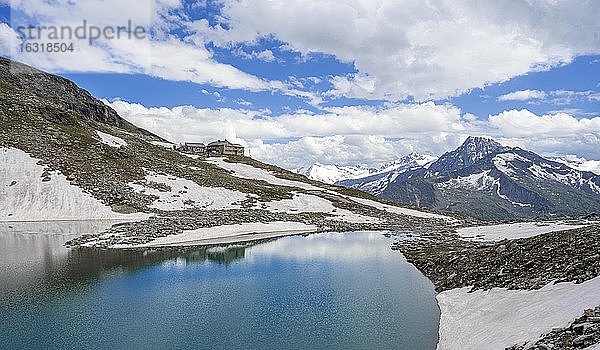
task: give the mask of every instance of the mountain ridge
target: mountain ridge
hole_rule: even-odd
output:
[[[591,172],[574,169],[562,163],[551,160],[521,148],[504,146],[491,139],[470,136],[457,149],[445,153],[429,166],[403,172],[382,187],[371,177],[337,182],[349,187],[362,189],[386,199],[402,203],[441,210],[457,212],[488,220],[502,220],[541,216],[574,216],[585,215],[600,211],[600,176]]]
[[[429,163],[433,162],[437,158],[431,155],[419,154],[413,152],[397,159],[383,163],[375,167],[370,167],[363,165],[356,165],[344,166],[337,164],[332,164],[328,165],[317,162],[307,168],[297,168],[292,171],[305,176],[310,179],[327,183],[334,184],[342,181],[382,175],[387,173],[396,172],[402,172],[412,167],[424,166]]]

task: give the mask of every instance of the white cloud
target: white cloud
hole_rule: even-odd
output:
[[[539,116],[527,110],[511,110],[502,112],[496,115],[489,116],[489,130],[496,129],[496,134],[501,136],[504,143],[528,149],[541,154],[559,155],[574,154],[592,159],[600,159],[600,117],[584,118],[577,118],[565,113],[552,114]]]
[[[489,117],[490,125],[500,130],[504,136],[509,137],[548,136],[563,137],[570,137],[574,135],[595,134],[600,135],[600,117],[577,119],[570,115],[563,113],[539,116],[525,109],[517,110],[512,109]]]
[[[549,97],[547,102],[556,105],[565,105],[580,101],[587,101],[589,102],[600,101],[600,92],[590,90],[584,91],[558,90],[554,90],[549,93]]]
[[[184,19],[182,13],[180,0],[144,0],[133,2],[125,2],[118,0],[83,0],[75,2],[61,2],[60,6],[43,0],[12,0],[10,9],[23,11],[25,17],[13,18],[13,27],[34,25],[47,26],[69,26],[73,28],[81,26],[85,19],[87,27],[96,26],[103,28],[107,26],[115,27],[127,25],[130,20],[133,26],[142,26],[149,32],[145,38],[137,39],[122,38],[118,39],[99,38],[93,45],[89,45],[88,40],[72,38],[61,42],[74,43],[75,52],[29,53],[19,51],[16,45],[12,45],[11,56],[15,59],[52,72],[98,72],[139,73],[170,80],[192,82],[236,89],[259,90],[272,89],[281,83],[267,81],[246,73],[231,65],[217,62],[203,44],[184,40],[175,36],[167,34],[168,30]],[[4,23],[0,31],[4,44],[7,29]]]
[[[224,0],[223,17],[226,26],[210,27],[207,21],[198,21],[191,26],[203,37],[225,46],[233,42],[252,42],[259,38],[273,35],[301,53],[322,52],[332,54],[344,62],[353,63],[359,72],[355,75],[334,77],[332,95],[395,100],[411,95],[420,100],[456,95],[473,88],[507,80],[519,75],[569,62],[577,55],[600,53],[600,42],[597,37],[600,27],[596,14],[600,11],[600,3],[592,1],[513,0],[494,2],[436,0],[425,2],[418,0],[399,1],[387,0],[363,1],[359,0],[306,2],[301,0]]]
[[[171,136],[176,141],[182,141],[180,131],[186,133],[197,132],[198,137],[214,136],[223,137],[221,133],[224,125],[233,130],[237,136],[247,139],[271,139],[313,136],[350,135],[377,135],[394,138],[432,132],[463,133],[468,130],[470,122],[461,118],[460,109],[448,104],[438,105],[431,102],[416,104],[392,104],[382,107],[361,106],[329,107],[323,115],[300,111],[292,114],[283,114],[275,117],[253,110],[224,108],[220,109],[198,108],[190,106],[183,106],[171,108],[147,108],[141,105],[118,100],[110,103],[122,116],[142,127],[149,126],[153,131],[155,123],[164,122],[164,128],[155,128],[164,130],[177,129]]]
[[[578,134],[567,136],[557,137],[559,136],[551,137],[539,135],[532,135],[528,137],[499,138],[498,140],[503,144],[520,147],[524,149],[533,151],[541,155],[554,156],[560,156],[568,154],[573,154],[590,159],[600,159],[600,136],[596,133],[587,133],[585,134]]]
[[[431,102],[419,104],[393,104],[378,108],[367,106],[337,107],[328,109],[325,115],[299,110],[294,113],[272,116],[266,111],[223,108],[219,109],[199,108],[189,106],[150,108],[137,104],[119,100],[105,101],[127,120],[174,142],[193,141],[207,141],[226,138],[248,145],[252,156],[262,160],[288,167],[306,166],[318,161],[322,163],[357,163],[374,164],[392,159],[413,151],[425,153],[441,153],[459,144],[467,134],[477,133],[478,122],[461,116],[459,108],[449,105],[437,105]]]
[[[8,53],[12,51],[18,44],[19,40],[18,34],[10,27],[5,23],[0,23],[0,51],[3,55]]]
[[[528,90],[522,90],[516,91],[502,95],[497,98],[500,101],[525,101],[535,99],[542,99],[546,97],[546,93],[542,91],[536,90],[532,90],[526,89]]]
[[[239,57],[249,60],[251,60],[256,59],[264,61],[269,62],[275,61],[276,59],[272,51],[270,50],[254,51],[254,50],[249,53],[245,51],[240,47],[232,52]]]
[[[198,108],[190,106],[166,107],[146,107],[142,105],[119,100],[107,102],[122,116],[133,123],[175,142],[192,141],[207,141],[226,138],[246,145],[254,158],[289,168],[311,165],[316,162],[327,164],[363,164],[372,165],[391,160],[411,152],[440,154],[456,147],[469,135],[493,137],[505,144],[518,146],[543,154],[575,154],[591,159],[600,159],[600,117],[578,119],[565,113],[539,116],[527,110],[510,110],[491,116],[486,120],[479,120],[469,113],[464,114],[455,106],[430,102],[418,104],[389,104],[381,107],[363,106],[331,107],[321,114],[301,110],[274,116],[268,110]]]
[[[521,90],[512,92],[498,96],[497,100],[502,101],[526,101],[535,100],[535,102],[542,102],[546,104],[559,105],[567,105],[576,102],[586,101],[589,102],[600,101],[600,93],[592,90],[581,91],[563,90],[555,90],[546,92],[538,90],[528,90]]]
[[[314,137],[310,136],[283,143],[265,143],[260,140],[252,140],[249,144],[251,155],[266,162],[275,163],[290,169],[306,166],[316,162],[324,164],[353,164],[380,163],[396,157],[396,155],[410,153],[414,147],[402,141],[390,141],[381,136],[374,136],[358,135],[348,136],[336,135],[334,136]]]

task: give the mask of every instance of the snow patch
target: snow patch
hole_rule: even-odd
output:
[[[259,208],[275,212],[297,212],[301,213],[312,212],[317,212],[330,213],[336,210],[336,208],[329,200],[313,195],[293,192],[293,199],[286,199],[278,201],[273,201],[261,203],[259,204]]]
[[[122,214],[114,212],[109,207],[85,192],[80,188],[71,184],[64,175],[56,171],[49,171],[46,177],[42,177],[45,170],[43,166],[37,165],[39,160],[32,157],[25,152],[14,148],[0,148],[0,202],[0,221],[56,221],[114,219],[126,221],[146,219],[149,215],[140,213],[132,214]]]
[[[330,200],[313,195],[294,192],[294,196],[293,199],[289,199],[267,202],[258,204],[258,208],[274,212],[293,213],[319,212],[333,215],[333,217],[327,218],[330,220],[341,221],[353,223],[377,223],[381,221],[381,219],[354,213],[345,209],[336,208]]]
[[[464,188],[473,189],[479,191],[489,190],[493,187],[497,180],[493,177],[489,175],[492,170],[488,170],[482,172],[463,177],[458,177],[439,184],[437,185],[441,188]]]
[[[514,206],[527,207],[531,207],[533,206],[529,203],[522,203],[513,201],[507,196],[500,193],[501,190],[500,181],[495,179],[496,191],[497,196],[509,202]]]
[[[571,187],[580,188],[587,186],[592,191],[595,193],[600,194],[600,187],[595,182],[593,177],[588,179],[584,178],[584,173],[570,168],[566,171],[556,168],[549,164],[541,163],[541,165],[533,164],[528,169],[533,175],[541,178],[553,180],[564,184]]]
[[[150,144],[163,147],[169,149],[173,149],[174,144],[168,142],[156,141],[149,141]]]
[[[449,221],[456,221],[455,219],[450,217],[438,214],[424,212],[417,210],[405,208],[389,205],[375,201],[367,199],[359,198],[350,196],[346,197],[361,204],[374,207],[381,210],[397,214],[418,217],[422,218],[437,219],[441,219]]]
[[[437,297],[441,312],[438,350],[452,349],[503,349],[510,346],[527,342],[534,342],[554,328],[567,326],[582,314],[583,310],[595,307],[600,304],[600,276],[579,284],[568,282],[547,285],[539,290],[508,290],[504,288],[495,288],[485,291],[480,290],[469,293],[471,286],[442,292]]]
[[[228,209],[236,209],[241,207],[238,203],[248,198],[247,195],[239,191],[235,191],[220,187],[206,187],[198,185],[196,182],[186,179],[173,176],[149,172],[145,178],[146,184],[132,183],[128,185],[136,192],[159,197],[149,206],[152,208],[168,211],[182,210],[195,208],[199,208],[211,210]]]
[[[229,171],[232,171],[236,177],[255,180],[262,180],[274,185],[293,187],[295,187],[307,190],[316,190],[320,191],[324,189],[307,183],[279,178],[274,175],[270,172],[266,170],[241,163],[224,162],[224,158],[208,158],[206,161]]]
[[[485,241],[500,241],[504,239],[515,239],[532,237],[552,232],[571,229],[575,229],[587,226],[586,224],[571,224],[561,221],[554,222],[527,222],[471,227],[461,228],[457,230],[457,234],[462,237],[470,240]]]
[[[495,156],[492,160],[492,162],[496,168],[503,173],[510,177],[512,176],[516,176],[516,172],[513,169],[511,162],[514,161],[519,161],[527,163],[531,163],[531,161],[517,154],[513,153],[502,153]]]
[[[100,131],[96,130],[97,135],[100,137],[102,143],[106,144],[112,147],[118,148],[123,147],[128,145],[127,142],[120,138]]]
[[[317,231],[317,226],[296,222],[290,222],[276,221],[267,223],[245,223],[234,225],[225,225],[186,231],[180,234],[158,238],[148,243],[134,246],[130,245],[116,245],[112,248],[175,246],[184,246],[210,244],[221,244],[234,243],[253,240],[308,233]]]

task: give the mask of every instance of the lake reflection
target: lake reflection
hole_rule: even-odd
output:
[[[0,344],[7,348],[138,348],[142,349],[183,348],[210,349],[234,348],[253,349],[304,349],[327,348],[352,349],[435,349],[439,315],[432,284],[399,254],[389,249],[390,240],[377,233],[320,234],[286,237],[253,245],[179,250],[128,251],[65,249],[62,244],[82,232],[88,232],[94,228],[44,229],[43,234],[33,233],[35,228],[0,227]]]

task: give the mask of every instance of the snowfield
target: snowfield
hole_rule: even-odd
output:
[[[106,133],[101,132],[96,130],[97,135],[100,137],[102,143],[106,144],[112,147],[118,148],[123,147],[128,145],[127,142],[120,138]]]
[[[185,246],[205,244],[223,244],[234,243],[262,239],[316,232],[317,226],[296,222],[289,222],[277,221],[266,223],[246,223],[235,225],[225,225],[186,231],[181,234],[167,236],[156,239],[148,243],[139,245],[116,245],[112,248],[150,247],[173,246]]]
[[[174,145],[174,144],[169,142],[153,141],[149,141],[150,144],[163,147],[169,149],[173,149]]]
[[[471,188],[478,191],[484,191],[493,189],[496,184],[497,180],[493,177],[489,175],[492,170],[487,170],[480,173],[473,174],[468,176],[454,178],[447,181],[437,184],[441,188]]]
[[[262,180],[271,184],[282,186],[295,187],[307,190],[319,191],[323,191],[324,189],[307,183],[279,178],[274,175],[269,171],[251,166],[246,164],[238,163],[232,163],[224,161],[224,158],[218,158],[208,158],[205,162],[211,163],[217,166],[232,172],[236,177],[255,180]]]
[[[458,235],[469,240],[480,241],[500,241],[504,239],[511,239],[526,238],[540,235],[552,232],[571,229],[575,229],[587,226],[586,224],[571,224],[560,221],[554,222],[529,222],[481,226],[461,228],[456,231]]]
[[[146,219],[149,215],[140,213],[132,214],[122,214],[114,212],[109,207],[69,182],[64,175],[54,171],[44,174],[44,167],[36,164],[39,160],[18,149],[12,148],[0,148],[0,210],[0,221],[49,221],[60,220],[64,221],[81,220],[116,219],[125,221]],[[44,179],[43,174],[48,176]]]
[[[417,217],[433,219],[441,219],[449,221],[456,221],[455,219],[444,215],[430,213],[424,212],[417,210],[405,208],[389,205],[375,201],[367,199],[360,198],[349,196],[345,197],[361,204],[371,206],[384,211],[397,214]]]
[[[301,193],[293,192],[293,199],[286,199],[278,201],[262,202],[257,205],[263,209],[275,212],[297,212],[301,213],[308,212],[319,212],[330,213],[336,210],[336,208],[329,200],[313,195]]]
[[[334,215],[330,220],[343,221],[353,223],[359,223],[363,222],[370,223],[377,223],[381,221],[379,218],[372,217],[354,213],[348,210],[336,208],[330,200],[313,195],[294,192],[294,196],[293,199],[287,199],[279,201],[273,201],[258,204],[257,208],[275,212],[297,213],[314,212],[320,212]]]
[[[136,192],[159,197],[149,206],[152,208],[168,211],[182,210],[196,208],[200,208],[209,210],[230,209],[242,208],[238,203],[248,198],[247,195],[241,192],[227,189],[220,187],[206,187],[198,185],[196,182],[186,179],[168,175],[158,174],[150,171],[145,178],[147,184],[129,183],[129,186]],[[166,185],[170,190],[160,188],[152,187],[151,183]]]
[[[441,313],[438,350],[453,349],[473,350],[492,349],[503,349],[510,346],[527,342],[534,342],[554,328],[568,326],[587,309],[600,305],[600,276],[580,284],[569,282],[547,285],[539,290],[509,290],[497,287],[487,291],[480,290],[468,293],[471,287],[458,288],[440,293],[437,298]]]

